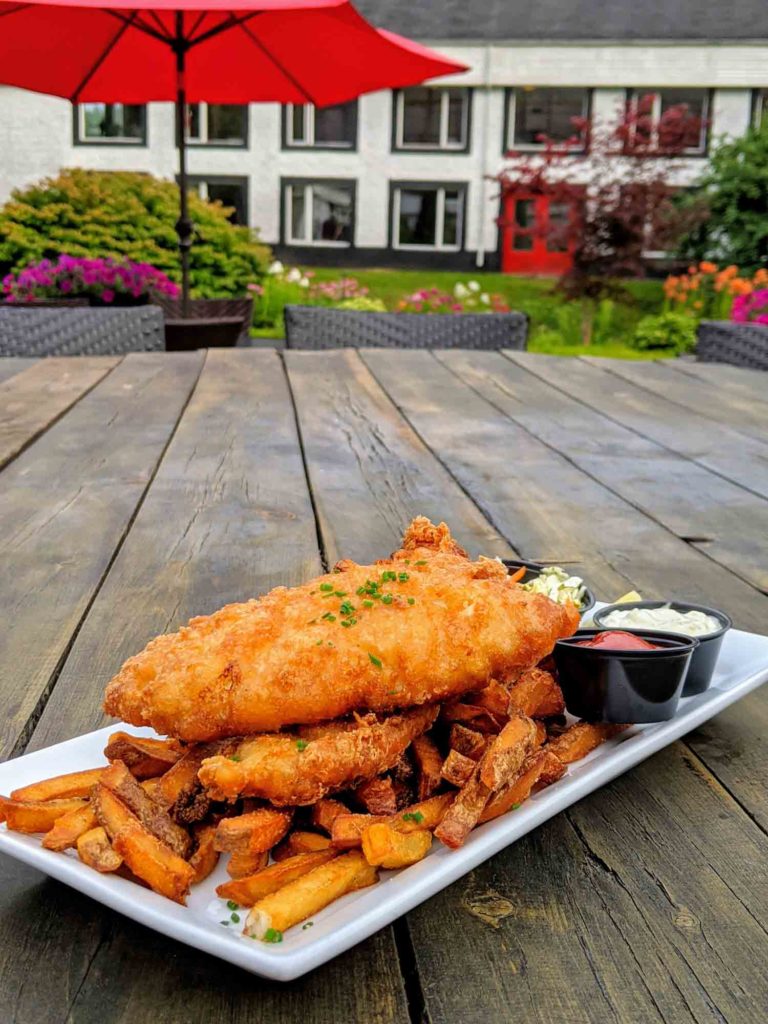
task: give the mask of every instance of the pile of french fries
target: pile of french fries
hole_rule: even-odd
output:
[[[211,875],[222,853],[228,855],[227,869],[230,879],[215,890],[229,909],[223,925],[241,924],[240,908],[248,908],[243,934],[255,939],[278,943],[286,930],[309,919],[339,897],[377,882],[379,869],[402,869],[425,858],[435,837],[451,849],[460,846],[474,827],[517,808],[531,793],[561,778],[569,764],[583,757],[625,726],[565,722],[563,696],[553,675],[543,667],[524,672],[513,684],[490,683],[485,689],[443,706],[434,728],[414,741],[394,768],[343,793],[321,799],[309,807],[277,808],[251,798],[219,804],[208,797],[197,776],[203,758],[227,750],[227,741],[185,746],[176,740],[147,739],[119,732],[111,736],[105,751],[107,766],[46,779],[0,797],[0,817],[10,830],[45,834],[41,845],[53,851],[75,850],[81,861],[96,871],[126,875],[182,905],[191,887]]]

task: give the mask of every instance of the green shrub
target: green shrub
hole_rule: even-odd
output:
[[[368,296],[358,296],[358,297],[347,299],[337,304],[337,308],[344,310],[354,310],[368,312],[386,312],[386,304],[380,299]]]
[[[678,354],[693,350],[696,340],[696,321],[685,313],[665,312],[659,315],[642,317],[637,326],[632,341],[632,346],[640,350],[672,350]]]
[[[149,263],[168,274],[175,281],[180,282],[180,268],[175,225],[179,215],[179,191],[174,183],[136,172],[110,172],[70,169],[53,178],[15,192],[0,212],[0,267],[5,272],[19,269],[45,258],[55,259],[62,254],[78,257],[98,257]],[[191,249],[190,274],[192,295],[207,298],[244,295],[247,284],[263,277],[271,254],[248,227],[234,226],[227,220],[231,211],[219,203],[209,203],[190,192],[190,215],[195,227],[195,243]]]

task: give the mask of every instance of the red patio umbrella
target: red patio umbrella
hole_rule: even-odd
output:
[[[320,106],[342,103],[370,91],[414,85],[432,77],[467,70],[464,66],[392,33],[374,28],[345,0],[243,0],[234,7],[226,0],[138,0],[132,3],[97,0],[59,0],[19,2],[0,0],[0,83],[64,97],[75,103],[90,102],[141,104],[153,101],[176,101],[179,158],[180,216],[177,226],[182,267],[183,301],[186,310],[192,226],[188,216],[184,114],[187,102],[234,104],[253,102],[310,103]]]

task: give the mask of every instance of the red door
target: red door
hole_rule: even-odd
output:
[[[504,197],[502,221],[502,252],[501,267],[503,272],[554,275],[562,274],[572,266],[575,241],[573,228],[577,214],[576,203],[552,199],[545,195],[520,192],[511,192]]]

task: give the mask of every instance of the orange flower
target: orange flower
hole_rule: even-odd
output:
[[[693,303],[693,307],[698,310],[702,309],[703,307],[703,302],[699,300]]]
[[[759,285],[768,284],[768,269],[760,268],[755,273],[753,279],[753,285]]]
[[[702,261],[699,265],[700,271],[706,274],[715,274],[718,270],[718,265],[708,261]]]
[[[730,284],[730,291],[732,295],[748,295],[754,290],[751,282],[743,278],[734,278]]]
[[[696,273],[697,269],[697,267],[692,265],[688,267],[688,274],[692,275]]]

